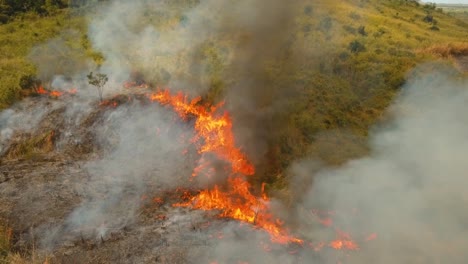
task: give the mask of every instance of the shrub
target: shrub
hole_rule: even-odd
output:
[[[358,53],[362,52],[366,50],[365,46],[357,40],[353,40],[355,41],[350,42],[348,46],[348,49],[353,53]]]
[[[331,17],[327,16],[320,21],[319,25],[319,29],[327,32],[332,28],[333,22]]]
[[[5,24],[9,21],[9,17],[7,15],[1,14],[0,15],[0,24]]]
[[[358,20],[362,17],[360,15],[354,12],[352,12],[351,14],[350,12],[350,16],[349,14],[350,18],[352,18],[354,20]]]
[[[433,21],[434,20],[432,15],[431,14],[427,14],[423,19],[423,21],[428,23],[432,23]]]
[[[356,34],[356,29],[353,27],[349,25],[344,25],[343,28],[345,30],[349,33],[354,34]]]
[[[309,5],[308,5],[304,7],[304,14],[310,16],[312,15],[313,11],[313,7]]]
[[[39,86],[41,82],[36,77],[36,76],[28,74],[29,75],[24,75],[20,78],[19,85],[22,89],[28,89],[32,88],[37,87]]]
[[[366,31],[365,30],[365,26],[361,26],[363,25],[359,26],[358,31],[358,33],[362,35],[362,36],[366,36],[368,35]]]

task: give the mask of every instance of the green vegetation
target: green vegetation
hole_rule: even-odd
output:
[[[419,52],[430,47],[452,43],[464,43],[468,38],[468,24],[452,13],[430,4],[423,5],[411,0],[349,0],[345,1],[316,1],[312,4],[304,1],[295,20],[295,30],[291,34],[288,50],[281,53],[285,59],[275,59],[267,62],[263,74],[267,76],[269,92],[260,98],[265,109],[275,104],[278,97],[285,98],[278,120],[271,120],[282,125],[274,125],[276,136],[269,140],[267,156],[260,180],[279,187],[284,186],[285,172],[291,161],[301,157],[310,156],[335,165],[366,153],[366,139],[369,127],[379,120],[405,80],[409,70],[417,64],[436,57],[434,52]],[[39,1],[25,9],[15,8],[15,12],[3,12],[5,24],[0,26],[0,108],[6,107],[22,96],[21,91],[42,82],[48,82],[47,77],[40,76],[36,68],[27,57],[34,46],[58,36],[71,49],[62,59],[74,58],[77,62],[89,57],[98,62],[103,58],[97,53],[92,51],[86,36],[84,17],[72,14],[61,1]],[[240,32],[236,34],[227,34],[216,40],[211,39],[199,45],[196,52],[187,56],[204,66],[191,68],[186,60],[160,57],[151,68],[129,63],[133,70],[144,75],[145,80],[153,84],[166,84],[171,78],[172,72],[163,68],[173,66],[180,72],[190,72],[198,84],[210,88],[204,99],[210,101],[217,101],[223,98],[227,85],[235,82],[237,77],[226,62],[232,54],[236,41],[249,38]],[[149,22],[162,31],[180,23],[188,23],[182,11],[197,1],[173,1],[170,5],[183,5],[170,14],[153,13],[147,12],[136,23],[135,27]],[[130,50],[124,56],[138,55],[139,50]],[[45,57],[35,63],[50,64]],[[294,50],[300,50],[304,54],[294,54]],[[71,30],[76,34],[62,34]],[[0,1],[4,4],[10,1]]]
[[[108,80],[108,79],[107,75],[99,73],[98,73],[95,75],[93,75],[93,72],[90,72],[87,76],[89,84],[95,86],[98,92],[99,98],[102,103],[103,97],[103,89]]]
[[[84,18],[71,16],[68,10],[59,10],[53,14],[48,16],[40,16],[32,11],[25,14],[19,14],[6,24],[0,26],[0,109],[6,107],[20,98],[20,94],[21,88],[29,88],[20,85],[25,83],[24,81],[37,73],[37,69],[27,57],[31,50],[34,46],[47,41],[62,34],[67,29],[71,29],[78,32],[78,34],[68,34],[66,37],[67,44],[73,47],[73,45],[86,45],[86,40],[80,32],[84,32]]]
[[[462,5],[452,4],[453,5],[444,4],[446,5],[440,4],[437,6],[440,8],[449,15],[454,17],[468,24],[468,5]]]

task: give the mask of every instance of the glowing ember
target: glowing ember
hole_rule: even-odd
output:
[[[43,87],[44,86],[40,86],[37,90],[36,92],[39,94],[48,94],[48,90],[47,92]]]
[[[339,250],[343,249],[352,250],[358,250],[359,248],[359,246],[351,239],[350,235],[346,233],[339,230],[337,230],[338,239],[331,242],[330,242],[329,246],[335,249]]]
[[[51,91],[49,94],[50,96],[55,97],[59,97],[63,95],[63,93],[59,91]]]

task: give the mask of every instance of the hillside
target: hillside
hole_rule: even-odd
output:
[[[311,190],[321,193],[332,188],[325,179],[313,184],[315,175],[358,174],[355,181],[373,182],[374,168],[362,169],[367,159],[390,171],[399,158],[409,160],[394,171],[398,180],[406,168],[430,174],[439,171],[420,168],[421,160],[405,145],[423,149],[432,142],[421,143],[408,123],[412,114],[430,112],[439,121],[452,115],[432,113],[428,101],[445,109],[446,105],[432,100],[445,97],[433,85],[448,85],[449,94],[457,94],[466,82],[468,63],[468,21],[455,10],[400,0],[297,1],[287,5],[281,0],[243,0],[238,3],[229,0],[117,1],[45,1],[43,6],[33,2],[1,19],[0,30],[0,200],[0,260],[9,263],[71,263],[200,263],[214,257],[234,256],[245,251],[250,263],[273,263],[276,254],[290,264],[303,261],[357,263],[389,263],[371,254],[358,254],[349,260],[348,252],[355,252],[357,243],[365,250],[376,252],[370,244],[375,238],[372,228],[380,229],[385,221],[363,227],[366,211],[358,215],[340,199],[352,192],[344,187],[336,195],[325,192],[324,199],[307,200]],[[103,73],[107,81],[102,102],[90,80],[90,72]],[[400,185],[383,180],[383,186],[369,190],[383,193]],[[334,199],[342,213],[355,217],[350,220],[326,207]],[[427,86],[434,98],[422,92],[405,92],[412,86]],[[360,189],[364,198],[356,203],[372,209],[366,191]],[[423,253],[421,259],[402,258],[400,263],[417,263],[429,260]],[[233,227],[233,219],[251,224],[237,229]],[[389,145],[397,137],[402,137],[402,145],[394,148]],[[243,199],[245,206],[232,211],[233,204]],[[230,243],[219,245],[213,237],[224,237]],[[226,263],[247,263],[233,257],[225,259]],[[416,178],[410,184],[424,186],[424,181]],[[257,256],[255,249],[260,244],[265,250]],[[384,136],[378,130],[393,125]],[[350,178],[347,187],[359,190]],[[427,133],[438,139],[436,128]],[[6,10],[4,1],[0,1],[0,13]],[[378,157],[387,148],[395,152]],[[392,120],[399,115],[403,116],[401,124]],[[212,209],[223,211],[219,220]],[[350,228],[351,235],[341,231],[341,227]],[[247,238],[248,243],[238,242],[237,237]],[[459,248],[440,249],[443,254]],[[207,247],[216,249],[206,257]],[[456,263],[465,255],[450,259]],[[392,245],[397,239],[386,237]],[[382,144],[376,147],[376,135]],[[453,145],[441,139],[441,145]],[[275,244],[275,239],[288,242]],[[414,108],[408,101],[417,102]]]

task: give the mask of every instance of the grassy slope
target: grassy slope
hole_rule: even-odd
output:
[[[403,1],[355,0],[327,2],[321,1],[310,2],[304,0],[296,20],[296,30],[291,36],[292,49],[298,48],[302,53],[298,59],[272,62],[268,69],[272,85],[271,89],[278,94],[286,93],[289,100],[285,105],[279,136],[271,141],[265,177],[282,172],[293,160],[307,155],[321,159],[331,164],[338,164],[349,159],[366,153],[366,139],[369,127],[379,119],[404,81],[408,71],[418,63],[432,59],[431,55],[415,51],[435,45],[466,41],[468,37],[468,24],[437,10],[431,11],[439,30],[430,30],[432,24],[423,21],[427,11],[421,6]],[[65,10],[54,15],[41,18],[30,14],[0,27],[0,108],[7,106],[19,97],[19,81],[22,76],[35,73],[34,67],[26,57],[32,46],[59,35],[68,28],[80,31],[77,39],[68,41],[86,50],[88,56],[93,56],[83,36],[85,25],[83,17],[71,16]],[[223,50],[229,49],[234,37],[228,37],[217,42],[209,42],[199,47],[201,56],[200,63],[206,63],[211,70],[201,73],[202,77],[211,88],[207,98],[213,100],[222,98],[225,85],[224,80],[236,78],[223,63]],[[181,7],[166,16],[146,14],[140,21],[152,21],[157,28],[164,29],[180,21],[180,11],[188,7]],[[156,64],[154,69],[139,69],[138,64],[133,67],[147,74],[147,79],[158,82],[157,74],[159,70]],[[351,42],[364,48],[354,53],[350,48]],[[274,97],[265,99],[265,105],[274,104]],[[283,176],[278,175],[269,179],[261,179],[270,182]],[[131,59],[133,50],[126,54]],[[294,72],[282,70],[294,68]],[[165,64],[172,63],[170,58]],[[156,60],[164,62],[163,58]]]
[[[281,69],[286,66],[280,62],[274,63],[269,69],[275,82],[295,92],[286,110],[286,121],[279,132],[280,136],[275,142],[270,142],[271,146],[268,156],[270,166],[259,179],[274,185],[283,186],[284,170],[292,160],[307,155],[321,159],[331,164],[338,164],[349,159],[366,153],[366,139],[369,127],[380,119],[385,109],[391,102],[408,71],[417,64],[433,58],[428,54],[414,52],[438,44],[467,41],[468,37],[468,23],[439,12],[432,13],[438,22],[439,31],[429,30],[430,25],[422,20],[426,12],[420,7],[409,5],[399,5],[394,1],[362,2],[358,5],[342,1],[328,8],[318,8],[304,3],[303,11],[297,18],[297,31],[294,35],[296,45],[307,46],[310,52],[297,62],[297,71],[292,75],[281,75]],[[0,25],[0,109],[6,107],[19,98],[19,80],[21,76],[35,73],[34,66],[25,58],[32,46],[59,35],[64,29],[71,28],[84,33],[84,19],[80,17],[71,17],[64,11],[51,16],[41,18],[30,14],[5,25]],[[204,57],[215,69],[213,79],[218,80],[224,75],[220,60],[215,47],[208,45],[202,53],[208,54]],[[0,229],[0,262],[8,256],[8,238],[6,229]],[[216,82],[207,98],[218,98],[222,93],[223,83]],[[366,48],[362,52],[354,53],[350,51],[349,44],[356,40]],[[358,32],[359,26],[365,26],[366,37]],[[319,50],[321,54],[315,54],[313,50]]]
[[[69,16],[67,11],[60,11],[53,15],[45,17],[40,17],[35,14],[28,14],[17,17],[14,21],[0,26],[0,109],[6,107],[19,98],[19,92],[20,88],[19,83],[21,77],[26,75],[35,74],[36,70],[33,64],[27,60],[27,56],[33,46],[46,41],[57,36],[67,28],[83,31],[83,18]]]
[[[310,15],[304,14],[297,19],[304,29],[296,34],[306,43],[314,43],[320,47],[321,55],[314,57],[304,56],[304,60],[313,60],[313,66],[303,62],[304,66],[300,68],[295,80],[289,80],[290,87],[299,82],[305,85],[291,104],[294,109],[282,133],[282,141],[272,143],[278,146],[272,155],[271,169],[262,180],[277,184],[283,182],[276,180],[286,178],[281,173],[288,166],[290,161],[307,155],[323,160],[330,164],[337,164],[366,153],[366,138],[370,127],[379,120],[403,83],[408,72],[418,63],[434,59],[430,55],[414,52],[419,49],[438,44],[466,41],[468,37],[468,25],[443,13],[433,11],[433,16],[438,22],[439,31],[430,30],[431,24],[422,20],[426,14],[422,6],[408,5],[400,5],[392,1],[379,1],[363,3],[361,6],[342,1],[331,9],[314,12]],[[320,26],[321,22],[330,18],[333,20],[329,33],[318,30],[306,31],[310,28],[315,29]],[[355,40],[364,45],[365,51],[353,54],[349,49],[349,44]],[[358,33],[359,26],[364,26],[367,36]],[[268,176],[278,172],[282,175],[274,177]]]
[[[331,4],[326,1],[304,2],[298,12],[296,32],[292,35],[292,48],[300,47],[304,53],[290,65],[292,60],[272,62],[268,68],[273,90],[278,91],[287,87],[290,99],[284,110],[283,126],[279,132],[280,136],[270,142],[269,165],[276,164],[266,171],[265,175],[271,175],[286,168],[292,160],[307,155],[311,155],[332,164],[337,164],[366,152],[365,140],[369,127],[378,120],[404,81],[408,71],[418,63],[431,59],[430,55],[414,51],[438,44],[467,41],[468,37],[468,24],[435,9],[432,14],[437,21],[438,30],[430,30],[432,24],[422,21],[426,13],[423,7],[413,3],[401,4],[406,1],[350,0]],[[0,108],[7,106],[19,98],[19,81],[22,76],[35,73],[35,67],[25,58],[33,46],[59,35],[67,28],[79,30],[78,39],[68,41],[84,48],[89,56],[93,55],[83,37],[85,26],[83,17],[71,16],[64,10],[52,16],[38,17],[32,14],[26,15],[0,27]],[[214,43],[200,46],[201,62],[211,65],[209,72],[201,73],[212,87],[207,97],[215,100],[222,97],[225,79],[234,78],[228,68],[223,67],[221,50],[229,48],[230,38]],[[180,22],[177,11],[162,22],[160,16],[146,17],[160,28]],[[363,49],[353,52],[350,48],[351,42]],[[143,72],[159,72],[155,69],[139,69]],[[286,68],[294,68],[295,72],[282,72]],[[275,103],[265,98],[265,105]]]

